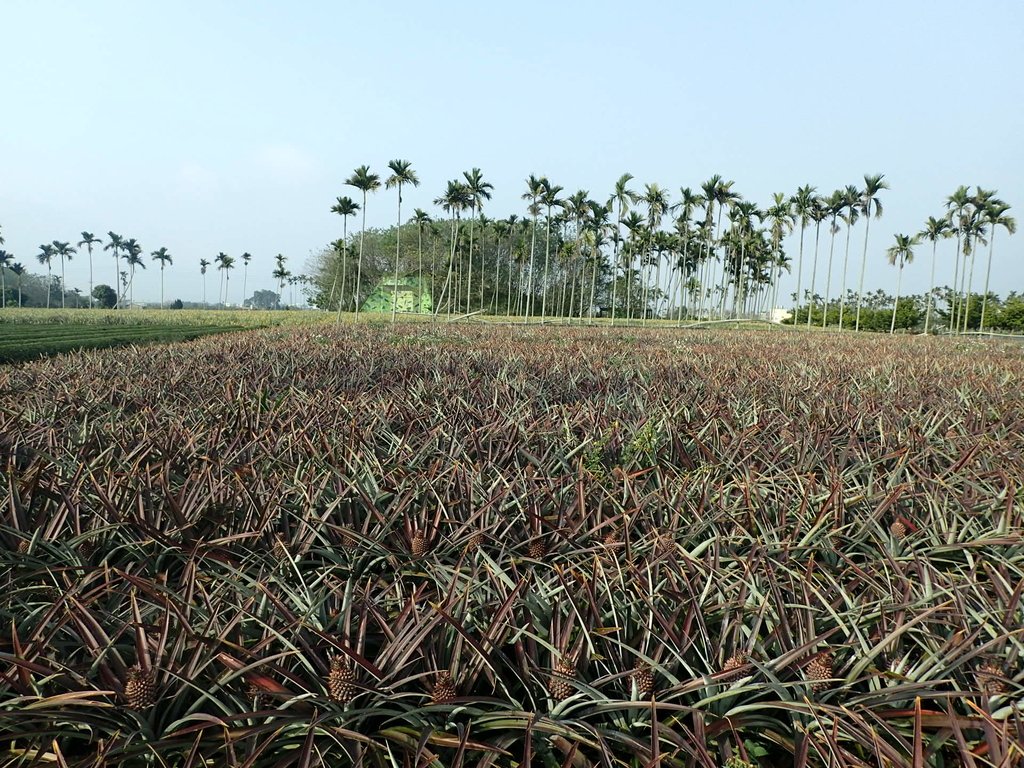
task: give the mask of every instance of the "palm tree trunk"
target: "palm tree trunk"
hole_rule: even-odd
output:
[[[952,289],[952,296],[950,306],[950,315],[948,328],[951,333],[955,332],[959,327],[959,312],[960,298],[959,293],[960,267],[962,243],[962,234],[958,228],[957,233],[957,246],[954,267],[954,277]]]
[[[814,291],[816,280],[816,271],[818,256],[820,232],[820,219],[816,223],[816,229],[814,251],[812,263],[812,273],[810,287],[810,298],[807,322],[807,328],[811,327],[811,319],[815,305]]]
[[[511,318],[512,296],[512,276],[514,264],[513,255],[513,234],[511,233],[512,227],[510,227],[510,231],[508,249],[508,263],[507,286],[506,311],[506,318]]]
[[[546,220],[546,233],[545,256],[542,291],[542,303],[541,324],[544,324],[546,316],[546,306],[548,291],[549,270],[550,260],[551,208],[549,205]]]
[[[529,322],[532,312],[534,284],[534,269],[537,223],[537,214],[534,214],[531,235],[531,246],[528,266],[529,272],[527,276],[527,288],[525,300],[525,322]],[[536,205],[535,199],[533,204]]]
[[[993,253],[994,239],[996,225],[993,223],[989,241],[990,248],[987,260],[986,274],[979,331],[984,332],[986,314],[987,302],[989,291],[991,266]]]
[[[417,224],[418,234],[418,290],[422,296],[422,292],[424,283],[423,278],[423,247],[422,243],[423,229],[422,224]],[[417,312],[422,313],[423,309],[421,300]],[[431,294],[431,301],[433,301],[433,297]]]
[[[830,225],[830,245],[826,279],[826,291],[824,297],[823,319],[822,324],[823,329],[827,327],[827,316],[829,305],[829,300],[834,249],[835,231],[835,219],[833,219]]]
[[[398,215],[396,231],[396,249],[394,279],[392,302],[392,325],[396,324],[397,314],[397,308],[399,293],[399,266],[400,250],[401,228],[401,195],[402,185],[400,181],[398,184]]]
[[[485,298],[485,246],[486,228],[482,223],[482,231],[480,245],[480,278],[479,282],[480,296],[480,302],[479,306],[481,311],[483,310]]]
[[[839,302],[839,328],[841,332],[845,329],[843,324],[847,292],[847,278],[850,237],[852,226],[852,222],[847,222],[847,226],[843,266],[843,274],[841,284],[841,292]]]
[[[890,331],[890,336],[894,333],[899,299],[901,291],[901,284],[903,268],[904,265],[901,257],[898,275],[897,288],[892,317]]]
[[[620,246],[622,219],[622,210],[620,201],[619,211],[613,244],[612,276],[611,326],[614,326],[616,322],[617,300],[617,273],[619,268]]]
[[[871,215],[870,204],[870,199],[866,215],[864,247],[863,252],[858,291],[858,298],[855,325],[855,331],[859,331],[863,293],[863,285],[866,267],[867,256],[869,237]]]
[[[925,335],[929,334],[930,322],[934,300],[935,278],[937,240],[933,240],[933,254],[931,264],[930,283],[930,287],[926,303],[926,314],[924,330]]]
[[[805,227],[806,229],[805,219],[801,216],[801,223],[799,244],[798,265],[796,293],[793,314],[793,323],[796,327],[799,306],[801,299],[802,277],[802,258],[804,239]]]
[[[452,222],[452,236],[449,262],[446,279],[439,298],[438,303],[435,307],[434,318],[436,318],[441,306],[443,298],[448,291],[451,281],[453,271],[456,248],[458,230],[457,221],[457,217],[453,215]],[[450,307],[448,314],[451,314]],[[449,306],[452,301],[449,300]]]
[[[160,270],[161,274],[161,309],[165,309],[164,292],[164,265],[161,260],[161,266]]]
[[[340,323],[342,308],[346,306],[345,301],[347,278],[347,214],[343,218],[343,245],[342,258],[341,281],[341,288],[339,297],[338,322]]]
[[[365,230],[366,208],[366,192],[364,189],[363,194],[362,219],[362,223],[360,235],[360,242],[357,266],[357,275],[355,295],[354,299],[355,307],[355,317],[358,321],[359,312],[360,308],[361,280],[363,257],[363,251]]]
[[[468,267],[466,297],[466,311],[468,314],[471,310],[472,280],[473,256],[474,236],[474,231],[476,215],[476,207],[475,202],[471,207],[471,216],[469,242]]]
[[[963,314],[963,332],[966,333],[969,322],[969,313],[971,301],[971,295],[973,280],[973,275],[977,245],[977,240],[971,252],[970,259],[970,266],[968,271],[965,257],[966,287],[966,293],[965,308]]]
[[[92,247],[91,243],[87,246],[89,261],[89,308],[93,309],[93,292],[94,288],[93,283],[93,270]]]
[[[65,258],[62,254],[61,259],[61,287],[62,309],[66,309],[66,294],[65,271]]]

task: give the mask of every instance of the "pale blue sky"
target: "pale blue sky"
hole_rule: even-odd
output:
[[[368,3],[199,0],[0,0],[0,219],[7,246],[23,262],[33,261],[40,242],[78,239],[82,229],[137,238],[148,252],[165,245],[176,259],[167,274],[167,296],[199,299],[198,259],[221,252],[254,254],[248,288],[271,287],[272,255],[283,251],[299,269],[311,251],[340,236],[341,220],[328,211],[350,170],[364,162],[380,173],[391,158],[411,159],[424,185],[405,194],[405,210],[429,206],[448,180],[477,165],[495,186],[490,216],[524,212],[520,197],[528,173],[545,174],[556,184],[604,198],[621,172],[671,188],[697,187],[715,172],[735,181],[738,192],[760,204],[809,182],[825,193],[881,171],[893,188],[884,194],[885,216],[873,223],[867,285],[893,289],[895,273],[883,256],[895,232],[915,232],[960,183],[998,189],[1020,220],[1024,199],[1024,6],[1019,0],[984,2],[677,2]],[[1024,290],[1024,232],[1009,239],[1001,229],[995,246],[995,291]],[[369,201],[369,225],[393,223],[395,195],[383,190]],[[928,249],[922,246],[904,281],[909,292],[926,289]],[[158,283],[153,265],[136,286],[136,299],[157,299]],[[69,266],[68,285],[88,285],[84,257]],[[940,282],[951,282],[952,246],[940,250]],[[112,280],[112,258],[97,258],[97,282]],[[863,226],[852,241],[858,256]]]

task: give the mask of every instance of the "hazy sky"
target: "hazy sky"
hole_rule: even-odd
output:
[[[404,210],[429,206],[448,180],[477,165],[496,187],[488,215],[523,214],[524,178],[541,173],[570,191],[583,188],[602,200],[623,171],[677,192],[720,172],[747,198],[760,204],[809,182],[824,193],[882,172],[893,189],[883,194],[884,217],[872,223],[867,284],[893,289],[895,274],[883,255],[895,232],[916,232],[960,183],[997,189],[1021,220],[1024,197],[1024,3],[1014,0],[967,3],[957,0],[722,2],[381,2],[218,0],[0,0],[0,221],[8,250],[33,267],[40,242],[78,239],[82,230],[136,237],[148,252],[166,245],[176,260],[167,273],[167,296],[199,300],[198,260],[220,252],[254,254],[248,288],[272,288],[272,256],[282,251],[297,272],[310,253],[341,234],[341,219],[328,211],[336,196],[356,193],[341,182],[361,163],[383,174],[388,159],[410,159],[423,185],[406,193]],[[1009,238],[1000,229],[995,246],[994,290],[1024,290],[1024,233]],[[381,190],[368,204],[368,225],[388,225],[395,217],[394,192]],[[922,246],[904,278],[907,291],[926,289],[930,247]],[[136,282],[136,300],[159,298],[154,264]],[[84,254],[68,266],[68,285],[88,287]],[[940,246],[939,283],[952,281],[953,245]],[[96,257],[97,282],[112,282],[114,267],[109,253]],[[853,251],[859,257],[863,226],[854,230]],[[241,280],[236,270],[231,301],[240,301]]]

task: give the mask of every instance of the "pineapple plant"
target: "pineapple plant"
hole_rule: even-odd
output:
[[[980,689],[983,693],[989,696],[1003,695],[1008,692],[1008,687],[1005,678],[1004,670],[1000,668],[997,664],[991,662],[987,662],[982,664],[978,667],[976,675]]]
[[[344,704],[350,702],[358,692],[355,682],[355,674],[343,657],[334,655],[331,660],[329,673],[327,679],[327,687],[331,700]]]
[[[746,656],[741,652],[736,652],[725,661],[721,670],[723,674],[722,678],[723,682],[736,680],[742,676],[742,672],[738,671],[746,664]]]
[[[440,670],[436,672],[435,682],[431,694],[431,702],[434,704],[441,704],[451,702],[457,695],[457,689],[452,675],[449,670]]]
[[[631,679],[636,688],[637,692],[638,698],[643,699],[649,698],[654,688],[654,674],[650,665],[642,661],[637,661],[631,674]]]
[[[129,708],[136,710],[146,709],[154,705],[156,701],[156,688],[155,675],[151,672],[144,672],[140,666],[136,665],[128,670],[124,684],[124,694],[127,700]]]
[[[537,560],[543,559],[547,553],[547,548],[543,538],[537,537],[530,541],[528,548],[528,554],[530,558]]]
[[[272,550],[272,555],[277,564],[281,565],[290,561],[290,555],[286,544],[280,536],[275,536],[275,541]]]
[[[428,551],[428,543],[425,534],[421,531],[416,531],[411,540],[411,552],[414,557],[423,557]]]
[[[95,538],[89,538],[91,539],[86,539],[80,542],[78,546],[78,553],[82,559],[90,559],[97,549],[97,542]]]
[[[826,689],[830,686],[828,682],[833,676],[833,654],[829,651],[824,651],[813,657],[805,669],[805,675],[807,679],[811,684],[811,690],[817,692]]]
[[[575,676],[576,670],[574,661],[570,657],[563,656],[554,667],[549,682],[549,692],[552,698],[557,702],[563,701],[571,696],[574,689],[569,679]]]
[[[471,536],[468,541],[466,547],[466,552],[473,552],[479,550],[485,542],[485,536],[482,531],[478,531]]]

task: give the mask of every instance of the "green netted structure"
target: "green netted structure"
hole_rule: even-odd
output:
[[[429,283],[425,280],[421,282],[416,275],[399,276],[397,284],[392,276],[381,281],[361,307],[362,312],[392,312],[394,303],[397,303],[397,311],[408,313],[429,313],[433,311],[433,306]]]

